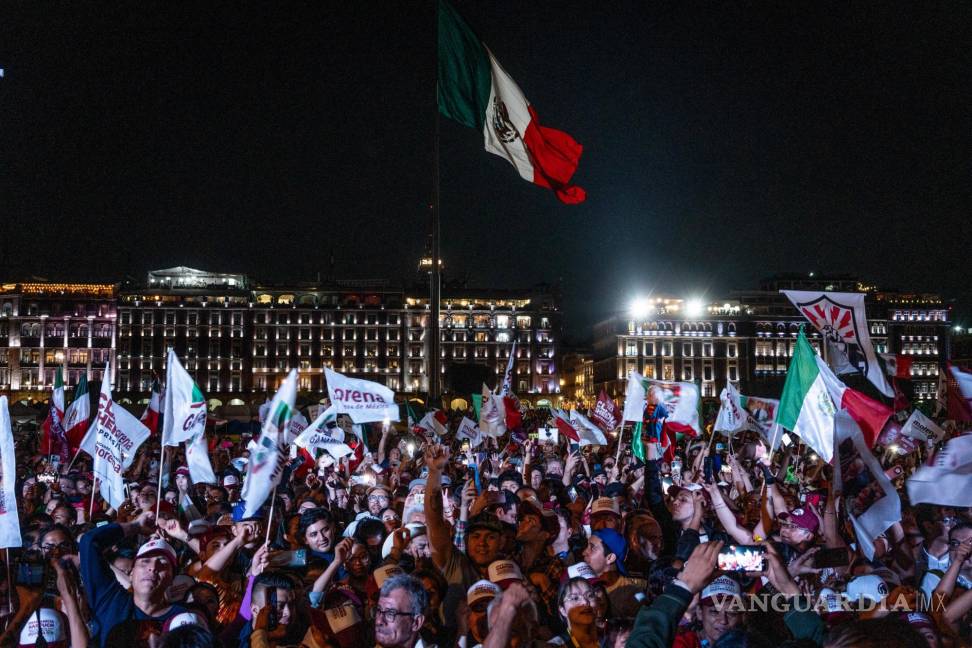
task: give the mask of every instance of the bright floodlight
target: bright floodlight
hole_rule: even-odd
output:
[[[632,300],[629,310],[632,317],[636,319],[642,319],[647,317],[653,312],[653,307],[648,299],[641,297],[639,297]]]
[[[687,316],[693,318],[700,317],[704,312],[704,302],[700,299],[695,298],[687,300],[685,307]]]

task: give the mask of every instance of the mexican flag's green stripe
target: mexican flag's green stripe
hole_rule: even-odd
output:
[[[480,40],[449,4],[440,0],[438,15],[438,73],[437,96],[439,113],[469,127],[482,131],[492,83],[490,59]]]
[[[819,376],[819,371],[815,359],[815,354],[806,337],[801,329],[787,375],[780,401],[780,410],[777,420],[780,425],[794,432],[802,409],[807,398]]]
[[[802,330],[801,329],[790,365],[780,402],[780,411],[777,421],[779,425],[793,432],[818,453],[824,461],[829,462],[833,455],[834,423],[835,407],[827,387],[823,371],[830,371],[820,362]]]

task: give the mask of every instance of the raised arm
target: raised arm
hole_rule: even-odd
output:
[[[61,598],[63,611],[69,621],[70,645],[74,648],[87,648],[89,641],[88,630],[81,613],[67,570],[57,561],[51,561],[56,573],[56,583],[58,592]]]
[[[753,533],[739,525],[735,517],[726,503],[718,486],[714,484],[703,484],[703,486],[710,495],[713,508],[720,522],[730,536],[739,544],[753,544]]]
[[[451,558],[454,549],[451,526],[445,521],[441,487],[441,479],[443,471],[448,463],[450,453],[447,447],[437,444],[429,444],[425,450],[425,463],[428,469],[424,501],[427,529],[433,562],[440,569],[444,569]]]

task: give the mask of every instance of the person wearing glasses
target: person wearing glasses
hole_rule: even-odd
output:
[[[429,644],[424,643],[420,636],[420,631],[425,621],[424,613],[428,604],[428,595],[421,581],[409,575],[397,575],[386,580],[382,585],[377,605],[373,608],[375,638],[377,645],[383,648],[431,648]]]
[[[567,629],[566,633],[563,638],[566,645],[573,645],[577,648],[599,648],[601,639],[597,627],[597,616],[598,594],[585,577],[575,577],[566,581],[560,588],[557,599],[558,611]]]
[[[380,517],[382,512],[389,506],[391,500],[389,492],[384,486],[373,486],[367,490],[367,507],[369,512],[376,517]]]

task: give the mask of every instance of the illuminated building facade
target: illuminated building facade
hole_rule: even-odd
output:
[[[594,391],[605,388],[611,396],[623,398],[628,373],[635,370],[652,379],[699,382],[703,397],[716,398],[729,381],[745,395],[779,397],[800,326],[806,324],[806,334],[818,353],[823,353],[820,336],[779,291],[784,289],[844,292],[865,292],[871,339],[877,353],[913,355],[911,394],[918,401],[933,399],[940,366],[949,358],[950,309],[938,295],[880,291],[849,276],[779,275],[761,282],[758,289],[731,292],[728,298],[711,303],[674,297],[651,297],[636,304],[632,311],[619,314],[594,326]],[[857,374],[843,377],[851,386],[860,387],[865,379]]]
[[[117,286],[110,284],[34,282],[0,284],[0,392],[21,393],[26,397],[50,391],[54,384],[56,368],[63,364],[65,368],[64,381],[68,387],[76,385],[82,374],[89,380],[101,380],[106,362],[114,360],[116,345],[116,306]]]
[[[301,392],[324,394],[324,367],[355,377],[380,382],[397,391],[420,394],[428,389],[429,307],[425,292],[396,288],[381,280],[309,282],[282,285],[252,282],[246,275],[211,273],[180,267],[149,273],[145,283],[121,286],[118,297],[118,371],[115,388],[120,392],[145,393],[154,376],[164,374],[166,348],[173,347],[204,392],[211,397],[247,400],[249,394],[260,400],[275,390],[291,368],[298,368]],[[555,394],[560,391],[554,356],[560,315],[552,297],[542,291],[494,291],[444,289],[440,319],[443,390],[468,396],[469,384],[493,383],[504,372],[514,338],[518,340],[514,388],[521,394]]]

